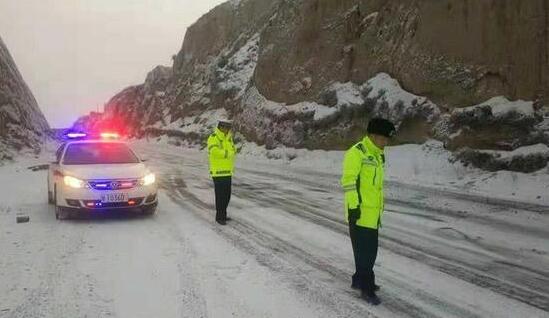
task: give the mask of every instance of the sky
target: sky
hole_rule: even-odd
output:
[[[147,73],[157,65],[172,65],[172,56],[180,50],[186,29],[199,18],[224,0],[0,0],[0,34],[14,59],[22,75],[38,102],[51,127],[55,128],[68,127],[79,117],[91,111],[102,110],[105,103],[118,92],[129,86],[143,83]]]

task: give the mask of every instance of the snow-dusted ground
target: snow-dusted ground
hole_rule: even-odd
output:
[[[369,315],[382,317],[549,317],[549,214],[542,208],[547,199],[547,173],[543,171],[535,175],[505,174],[490,175],[444,162],[445,152],[436,144],[399,147],[388,152],[387,210],[377,268],[383,304],[375,308],[367,307],[349,287],[354,264],[342,211],[341,192],[338,185],[341,153],[316,151],[279,150],[282,157],[298,156],[288,164],[287,160],[266,160],[258,147],[246,146],[239,160],[229,213],[234,218],[227,227],[216,227],[213,222],[213,190],[207,173],[205,153],[195,150],[138,141],[135,146],[159,175],[161,203],[156,217],[103,216],[60,222],[55,220],[53,210],[46,202],[46,171],[30,171],[27,167],[48,162],[45,158],[20,158],[18,162],[0,167],[0,310],[0,317],[364,317]],[[17,213],[30,214],[31,223],[15,224]],[[485,200],[496,194],[510,201]],[[529,191],[538,191],[544,196],[537,200]],[[511,204],[511,199],[530,202]]]

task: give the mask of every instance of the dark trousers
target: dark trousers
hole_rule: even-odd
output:
[[[225,221],[227,217],[227,208],[231,197],[232,177],[228,176],[229,177],[213,177],[213,179],[215,190],[216,215],[216,221]]]
[[[354,224],[350,224],[349,226],[355,262],[355,273],[352,278],[353,285],[359,287],[364,292],[368,294],[374,293],[375,289],[375,275],[373,269],[377,257],[378,247],[378,230],[358,226]]]

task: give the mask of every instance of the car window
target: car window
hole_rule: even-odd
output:
[[[130,148],[126,144],[120,143],[83,143],[79,144],[70,144],[68,146],[63,159],[63,164],[68,165],[108,164],[115,164],[136,163],[140,162],[138,158]]]

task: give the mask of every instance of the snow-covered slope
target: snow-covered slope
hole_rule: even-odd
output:
[[[12,158],[14,152],[27,148],[38,150],[49,129],[48,123],[39,108],[36,101],[19,72],[6,46],[0,37],[0,161]]]

